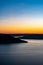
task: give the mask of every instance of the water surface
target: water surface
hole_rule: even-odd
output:
[[[19,43],[15,44],[7,44],[9,45],[5,44],[0,44],[0,65],[43,65],[43,40],[28,40],[28,43],[21,43],[17,44]]]

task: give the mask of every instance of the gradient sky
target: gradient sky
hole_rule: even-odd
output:
[[[37,34],[43,33],[43,0],[0,0],[0,33],[33,33],[31,34],[35,33],[39,33]]]

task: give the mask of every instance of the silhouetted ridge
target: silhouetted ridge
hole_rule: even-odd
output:
[[[23,36],[22,39],[42,39],[43,41],[43,34],[12,34],[15,36]]]
[[[0,34],[0,43],[26,43],[28,41],[24,41],[18,38],[14,38],[14,37],[8,34]]]
[[[43,39],[43,34],[24,34],[23,40],[24,39]]]

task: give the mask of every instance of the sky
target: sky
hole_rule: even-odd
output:
[[[17,33],[22,34],[20,33],[24,34],[22,33],[26,34],[24,33],[31,34],[43,34],[43,0],[0,0],[0,33],[6,33],[10,34],[8,33],[19,34]]]

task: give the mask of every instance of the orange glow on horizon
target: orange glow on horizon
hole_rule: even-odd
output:
[[[5,26],[1,27],[0,28],[0,33],[11,34],[43,34],[43,28],[35,28],[29,27],[31,28],[27,27],[6,27],[8,26],[4,27]]]

